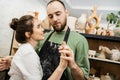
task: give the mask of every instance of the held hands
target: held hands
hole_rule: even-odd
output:
[[[61,57],[66,57],[66,54],[63,52],[61,51],[63,51],[65,46],[66,46],[66,43],[64,41],[60,47],[59,46],[59,51],[61,55],[60,57],[60,61],[59,66],[63,69],[65,70],[67,66],[68,63],[69,62]]]
[[[61,54],[60,61],[60,65],[61,63],[62,67],[66,68],[67,66],[72,69],[72,68],[76,67],[73,65],[76,65],[74,58],[74,54],[70,47],[69,47],[64,41],[60,47],[59,46],[59,51]]]
[[[63,42],[59,49],[60,54],[61,52],[60,63],[61,67],[62,66],[61,70],[65,70],[67,66],[68,67],[69,67],[71,71],[71,73],[73,77],[74,80],[85,80],[84,75],[82,71],[75,61],[74,56],[74,54],[71,48],[64,42]]]

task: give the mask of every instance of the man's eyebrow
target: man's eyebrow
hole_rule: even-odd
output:
[[[54,12],[57,13],[61,13],[61,11],[56,11],[58,12]]]
[[[62,11],[57,11],[54,13],[60,13]],[[51,15],[53,14],[48,14],[48,16]]]

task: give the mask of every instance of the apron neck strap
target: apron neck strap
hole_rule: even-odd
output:
[[[70,28],[68,26],[64,39],[64,41],[67,43],[70,31]],[[46,40],[47,42],[51,36],[55,31],[53,31],[53,33],[52,31]]]
[[[51,36],[55,31],[52,31],[46,40],[47,42]]]
[[[68,26],[64,39],[64,41],[67,43],[70,31],[70,28]]]

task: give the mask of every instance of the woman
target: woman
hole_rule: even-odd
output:
[[[14,31],[15,29],[16,33],[15,37],[17,41],[17,42],[21,43],[20,47],[19,48],[15,54],[12,60],[10,70],[8,73],[10,76],[10,80],[41,80],[43,75],[42,68],[41,68],[39,56],[37,54],[34,49],[36,45],[39,40],[43,40],[44,38],[44,31],[43,33],[44,29],[40,26],[40,22],[37,19],[30,15],[26,15],[22,16],[20,19],[14,18],[13,17],[11,24],[10,22],[10,26]]]
[[[44,39],[44,31],[43,33],[44,29],[40,26],[40,23],[37,18],[34,17],[30,15],[25,15],[23,16],[19,19],[15,18],[13,19],[10,25],[11,28],[16,31],[15,37],[16,37],[17,42],[21,43],[20,47],[19,48],[15,54],[13,58],[13,60],[11,56],[12,61],[11,64],[10,71],[8,73],[10,76],[10,80],[41,80],[43,75],[43,72],[40,64],[40,60],[37,54],[34,49],[36,45],[38,42],[39,41]],[[51,76],[47,79],[50,80],[60,80],[61,77],[63,73],[67,66],[67,61],[62,58],[66,56],[65,54],[64,47],[68,46],[66,44],[66,43],[62,42],[64,43],[59,47],[59,50],[61,54],[60,62],[58,66]],[[8,60],[10,60],[10,56],[9,58]],[[9,61],[5,61],[7,62]]]

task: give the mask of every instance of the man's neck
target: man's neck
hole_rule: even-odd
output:
[[[66,25],[63,31],[67,31],[68,26]]]

